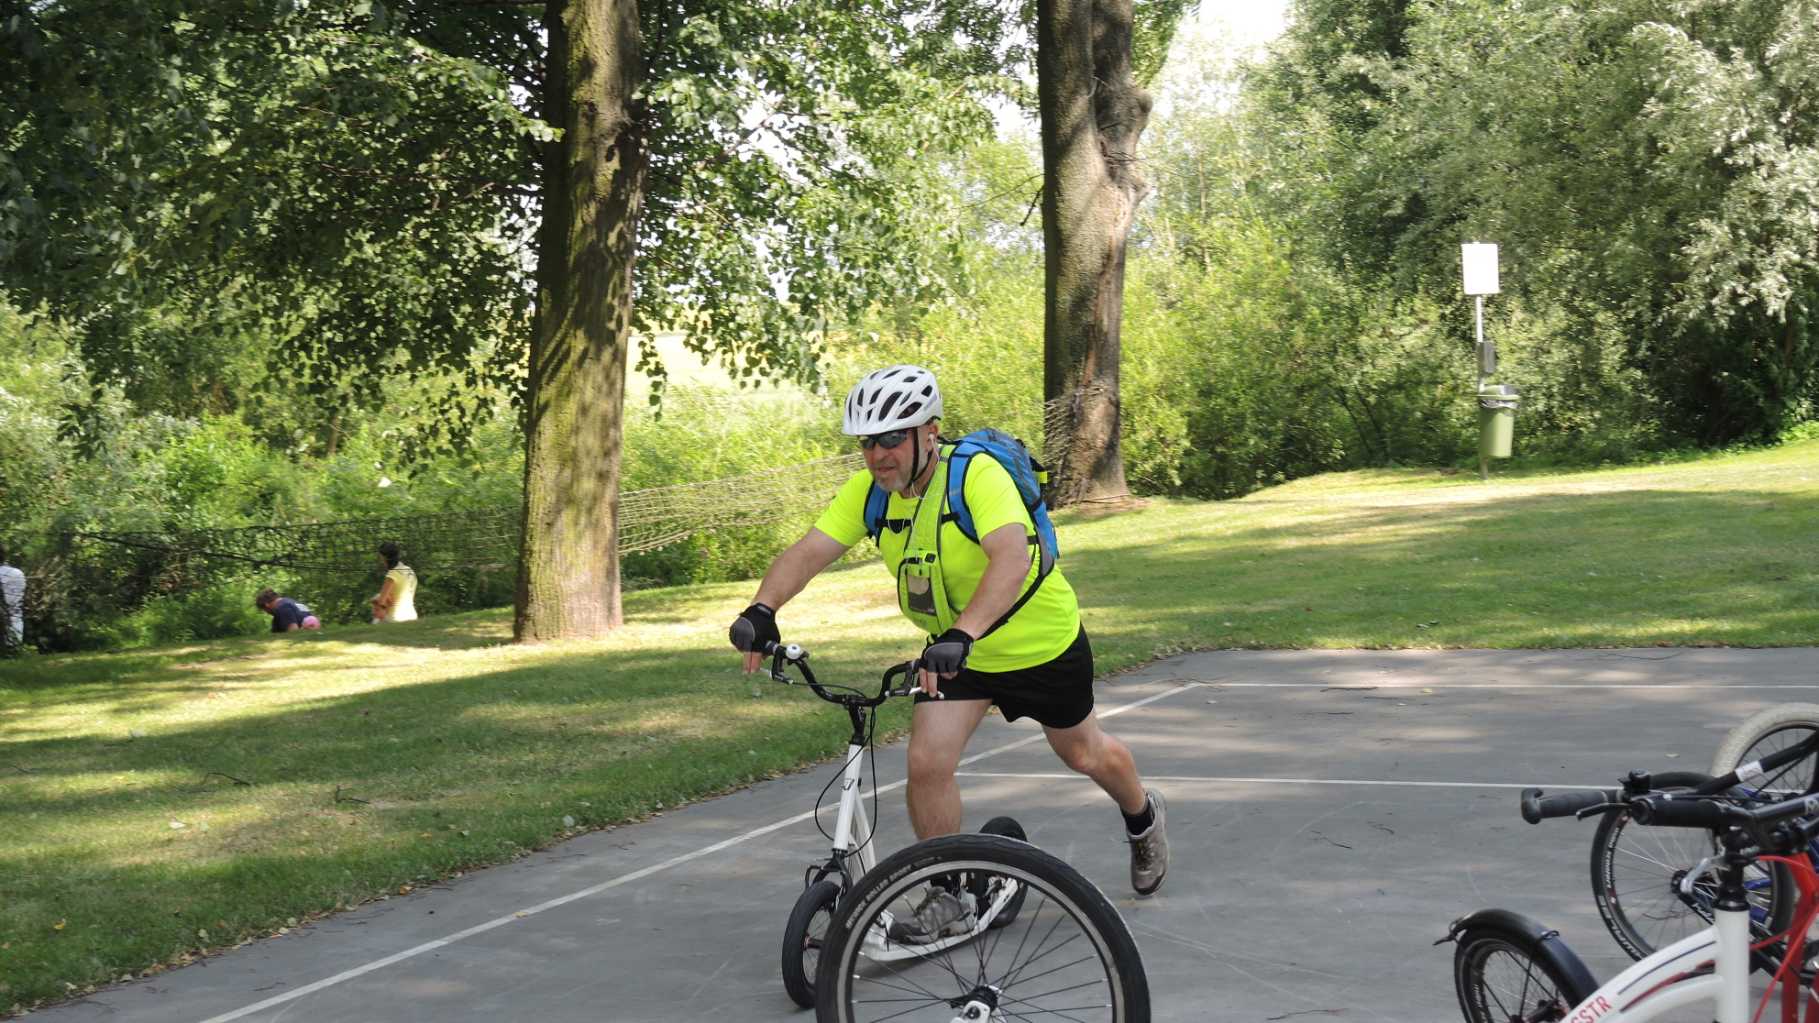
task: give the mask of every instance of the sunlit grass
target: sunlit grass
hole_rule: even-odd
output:
[[[513,647],[507,610],[282,637],[256,637],[148,651],[0,662],[0,1006],[34,1003],[289,926],[291,921],[519,854],[581,829],[623,822],[836,754],[847,738],[844,716],[800,691],[772,687],[754,700],[725,643],[725,627],[754,588],[740,583],[629,593],[626,628],[603,641]],[[1812,643],[1819,634],[1819,442],[1671,465],[1566,473],[1500,471],[1487,485],[1466,473],[1384,469],[1308,479],[1221,504],[1156,500],[1135,513],[1061,516],[1064,570],[1080,595],[1101,671],[1112,672],[1168,652],[1221,647],[1483,647]],[[886,665],[916,653],[920,637],[896,615],[888,578],[872,563],[829,572],[779,615],[786,636],[811,646],[823,678],[872,686]],[[902,727],[907,707],[893,706],[884,726]]]

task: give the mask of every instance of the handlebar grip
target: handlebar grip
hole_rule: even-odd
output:
[[[1577,815],[1580,811],[1604,804],[1612,801],[1612,794],[1604,791],[1577,791],[1548,796],[1543,789],[1530,788],[1522,791],[1520,799],[1520,812],[1524,820],[1532,824],[1539,823],[1542,819]]]
[[[1723,827],[1730,820],[1729,805],[1704,799],[1677,798],[1669,794],[1656,794],[1631,800],[1629,804],[1632,816],[1638,823],[1653,826],[1715,829]]]

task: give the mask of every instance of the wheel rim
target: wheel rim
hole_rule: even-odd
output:
[[[1572,1007],[1557,985],[1533,959],[1507,943],[1491,940],[1483,946],[1475,957],[1473,997],[1476,1023],[1539,1023],[1563,1020]]]
[[[1693,882],[1690,900],[1679,888],[1688,870],[1716,851],[1715,845],[1707,832],[1685,829],[1636,826],[1627,816],[1613,830],[1607,851],[1604,882],[1606,901],[1617,907],[1623,922],[1641,948],[1630,950],[1645,955],[1711,925],[1711,906],[1716,898],[1716,878],[1709,871]],[[1759,867],[1751,867],[1745,883],[1753,917],[1765,918],[1773,895],[1767,877]]]
[[[826,937],[832,923],[833,907],[831,903],[820,906],[810,918],[804,933],[801,959],[804,976],[812,982],[816,975],[819,964],[821,950],[824,946]]]
[[[884,911],[899,920],[911,914],[918,897],[932,877],[963,871],[988,882],[1012,878],[1024,886],[1024,900],[1015,921],[1000,929],[988,929],[973,938],[929,955],[882,962],[868,956],[861,942],[850,942],[837,984],[836,1003],[851,1023],[951,1021],[965,1004],[983,1001],[995,1005],[992,1020],[1116,1021],[1124,1018],[1118,975],[1104,939],[1073,900],[1042,880],[1016,867],[975,861],[935,863],[897,879],[859,907],[848,925],[856,933],[873,933]]]

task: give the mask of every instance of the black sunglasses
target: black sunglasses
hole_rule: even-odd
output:
[[[860,444],[863,450],[869,450],[876,446],[888,450],[892,450],[900,446],[912,433],[912,429],[899,429],[880,434],[860,437]]]

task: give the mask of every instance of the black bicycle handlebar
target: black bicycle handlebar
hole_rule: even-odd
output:
[[[914,681],[899,687],[892,687],[893,679],[914,675],[918,668],[918,662],[914,660],[893,665],[884,672],[881,688],[875,697],[868,697],[856,692],[832,692],[817,681],[808,663],[809,653],[800,644],[766,641],[759,650],[759,654],[773,658],[770,673],[773,680],[786,684],[795,684],[784,672],[785,665],[794,666],[801,675],[803,682],[820,698],[829,702],[848,706],[875,707],[891,698],[909,695],[921,687]]]
[[[1542,819],[1577,815],[1582,811],[1615,802],[1619,794],[1613,791],[1577,791],[1548,796],[1541,788],[1530,788],[1522,791],[1520,799],[1520,811],[1523,819],[1532,824],[1539,823]]]
[[[1634,798],[1628,804],[1632,818],[1639,823],[1652,826],[1712,829],[1721,828],[1730,823],[1748,823],[1752,821],[1750,810],[1729,803],[1682,794],[1656,793]]]
[[[1657,827],[1693,828],[1714,831],[1740,829],[1751,834],[1764,851],[1800,851],[1819,835],[1819,794],[1806,794],[1766,805],[1750,806],[1705,792],[1705,786],[1690,792],[1583,790],[1549,796],[1540,788],[1523,789],[1520,798],[1520,813],[1527,822],[1536,823],[1543,819],[1584,814],[1601,808],[1627,809],[1637,823]]]

